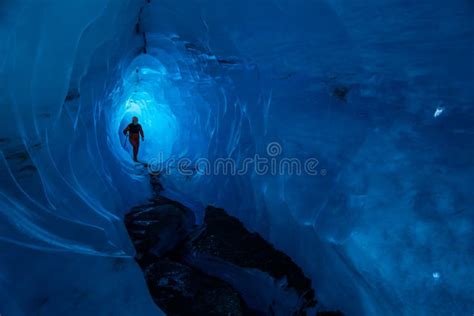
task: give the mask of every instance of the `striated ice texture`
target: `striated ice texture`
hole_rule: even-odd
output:
[[[223,207],[295,260],[312,280],[321,308],[342,310],[347,315],[471,315],[474,311],[474,197],[472,193],[474,182],[474,3],[468,0],[365,0],[239,0],[94,0],[72,1],[0,0],[0,315],[157,315],[161,313],[151,300],[121,218],[130,207],[146,200],[151,195],[145,170],[131,163],[131,149],[121,131],[134,115],[139,116],[145,132],[140,159],[151,162],[184,157],[190,160],[232,158],[239,164],[256,154],[272,158],[317,159],[317,175],[250,171],[238,176],[178,172],[175,166],[163,178],[166,194],[192,207],[199,217],[205,204]]]

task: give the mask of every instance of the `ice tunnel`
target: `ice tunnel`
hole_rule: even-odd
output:
[[[153,193],[148,175],[159,170],[165,196],[185,204],[202,224],[206,205],[224,208],[248,228],[288,255],[311,281],[318,303],[307,315],[334,309],[346,315],[467,315],[474,313],[474,199],[472,193],[474,182],[474,5],[472,1],[332,0],[150,0],[20,1],[8,0],[0,2],[0,315],[163,315],[163,311],[154,303],[135,258],[135,250],[124,225],[124,215],[134,206],[147,201]],[[132,162],[132,146],[123,131],[137,115],[145,136],[138,153],[142,164]]]

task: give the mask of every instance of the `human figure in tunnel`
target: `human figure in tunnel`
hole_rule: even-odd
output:
[[[138,122],[138,119],[135,115],[132,119],[132,123],[129,124],[123,131],[124,135],[128,136],[129,138],[130,144],[132,145],[133,149],[133,161],[138,162],[137,156],[138,156],[139,147],[140,141],[140,135],[143,142],[144,140],[144,133],[142,127]]]

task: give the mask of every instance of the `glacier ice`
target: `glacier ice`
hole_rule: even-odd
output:
[[[210,204],[225,208],[251,228],[291,256],[313,281],[319,303],[331,309],[339,309],[349,315],[459,315],[474,311],[474,224],[472,186],[474,182],[473,111],[474,58],[474,5],[468,0],[368,1],[315,0],[203,1],[150,0],[22,1],[6,0],[0,3],[0,226],[0,315],[109,314],[158,314],[133,259],[133,249],[121,221],[129,207],[145,201],[151,193],[145,171],[130,162],[130,151],[120,132],[133,114],[140,114],[146,137],[141,154],[143,159],[186,157],[191,161],[229,157],[240,163],[256,154],[266,155],[268,143],[278,143],[283,151],[276,158],[318,159],[318,175],[260,175],[253,171],[241,176],[212,175],[183,176],[174,168],[163,179],[167,194],[195,210],[198,222],[204,206]]]

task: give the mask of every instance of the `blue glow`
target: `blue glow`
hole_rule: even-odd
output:
[[[163,90],[168,84],[169,76],[163,66],[151,56],[141,55],[133,61],[126,71],[122,86],[118,88],[113,96],[110,131],[111,148],[114,152],[120,148],[128,154],[124,155],[123,151],[117,154],[122,158],[130,160],[132,148],[122,133],[123,129],[130,123],[133,116],[137,116],[145,134],[145,141],[140,148],[139,159],[145,162],[159,156],[166,160],[172,153],[174,144],[179,136],[179,125]],[[148,65],[144,69],[143,65]],[[116,137],[113,136],[115,130]],[[121,145],[116,142],[120,141]]]
[[[147,202],[151,192],[147,172],[131,160],[130,148],[121,132],[135,114],[146,132],[139,159],[146,161],[162,153],[164,158],[214,159],[230,157],[239,163],[257,154],[265,155],[268,144],[276,142],[283,148],[280,157],[319,160],[320,175],[260,175],[253,171],[241,176],[184,176],[174,172],[163,177],[165,194],[186,203],[199,215],[206,204],[223,207],[292,258],[312,280],[322,309],[340,310],[349,315],[461,315],[474,310],[474,212],[474,149],[472,142],[474,131],[474,13],[472,1],[327,0],[151,1],[100,0],[88,1],[24,1],[0,1],[0,274],[0,315],[84,315],[88,314],[149,315],[159,313],[140,278],[141,272],[133,263],[133,249],[122,223],[123,214],[135,205]]]

